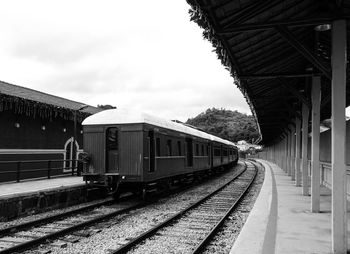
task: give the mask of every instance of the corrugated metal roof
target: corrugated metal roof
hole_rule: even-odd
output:
[[[35,102],[43,103],[57,107],[73,110],[78,110],[86,105],[86,104],[79,102],[74,101],[53,95],[45,93],[32,89],[11,84],[6,82],[0,81],[0,94],[4,94],[10,96],[21,98],[25,100],[29,100]],[[88,105],[81,111],[86,113],[93,114],[102,111],[99,108]]]
[[[82,125],[100,125],[111,124],[109,125],[119,124],[145,123],[160,127],[171,130],[174,130],[182,133],[191,135],[205,139],[222,143],[229,145],[235,145],[231,142],[212,135],[173,121],[160,118],[156,116],[151,115],[147,113],[136,111],[128,109],[110,109],[95,114],[86,118],[82,123]]]

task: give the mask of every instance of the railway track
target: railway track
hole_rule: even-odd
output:
[[[67,242],[74,242],[79,241],[79,238],[86,237],[101,230],[105,225],[94,227],[94,225],[101,222],[143,207],[156,201],[158,199],[148,200],[148,202],[138,201],[128,201],[131,197],[131,195],[121,198],[121,203],[116,205],[112,199],[101,202],[91,205],[72,210],[63,213],[13,226],[0,230],[0,254],[19,252],[32,248],[41,244],[47,244],[47,240],[57,239],[58,238],[62,240],[62,243]],[[187,187],[171,191],[168,195],[183,192],[193,187],[194,186],[187,186]],[[103,207],[99,211],[98,207]]]
[[[54,239],[66,235],[90,225],[100,222],[107,219],[130,211],[139,208],[145,204],[142,202],[127,201],[131,196],[127,196],[122,199],[122,204],[114,205],[112,199],[59,214],[36,220],[13,226],[0,230],[0,254],[19,252],[45,242],[50,239]],[[89,231],[81,232],[76,232],[75,237],[71,237],[66,241],[75,241],[77,238],[86,236],[94,231]],[[97,209],[100,207],[104,207],[104,209]]]
[[[210,241],[217,231],[232,212],[237,206],[247,192],[254,181],[257,174],[257,166],[252,162],[246,162],[246,169],[237,175],[231,180],[214,191],[171,217],[164,222],[160,223],[149,230],[132,239],[131,241],[110,252],[116,254],[125,253],[131,250],[140,253],[200,253]]]

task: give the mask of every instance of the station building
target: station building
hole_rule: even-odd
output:
[[[27,88],[0,81],[0,182],[15,181],[18,176],[21,180],[31,178],[47,177],[49,167],[51,176],[61,175],[70,172],[73,165],[73,159],[77,159],[82,150],[82,130],[81,123],[84,118],[90,115],[101,111],[101,109],[81,103]],[[76,129],[76,133],[74,136],[74,129]],[[76,128],[73,127],[76,122]]]

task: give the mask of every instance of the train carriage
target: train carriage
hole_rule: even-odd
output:
[[[85,119],[83,123],[84,150],[90,157],[90,162],[84,173],[84,180],[93,184],[101,184],[118,194],[120,190],[126,189],[137,192],[141,190],[145,191],[147,187],[168,183],[186,176],[192,175],[215,168],[236,163],[238,159],[237,148],[230,142],[182,124],[166,120],[143,113],[117,109],[110,109],[96,114]]]

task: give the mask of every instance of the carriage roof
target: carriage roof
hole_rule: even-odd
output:
[[[123,124],[144,123],[168,129],[177,131],[205,139],[222,143],[233,146],[234,144],[229,141],[204,132],[179,123],[157,117],[147,113],[129,110],[121,109],[109,109],[95,114],[86,118],[82,123],[82,125],[104,125],[119,124]]]

